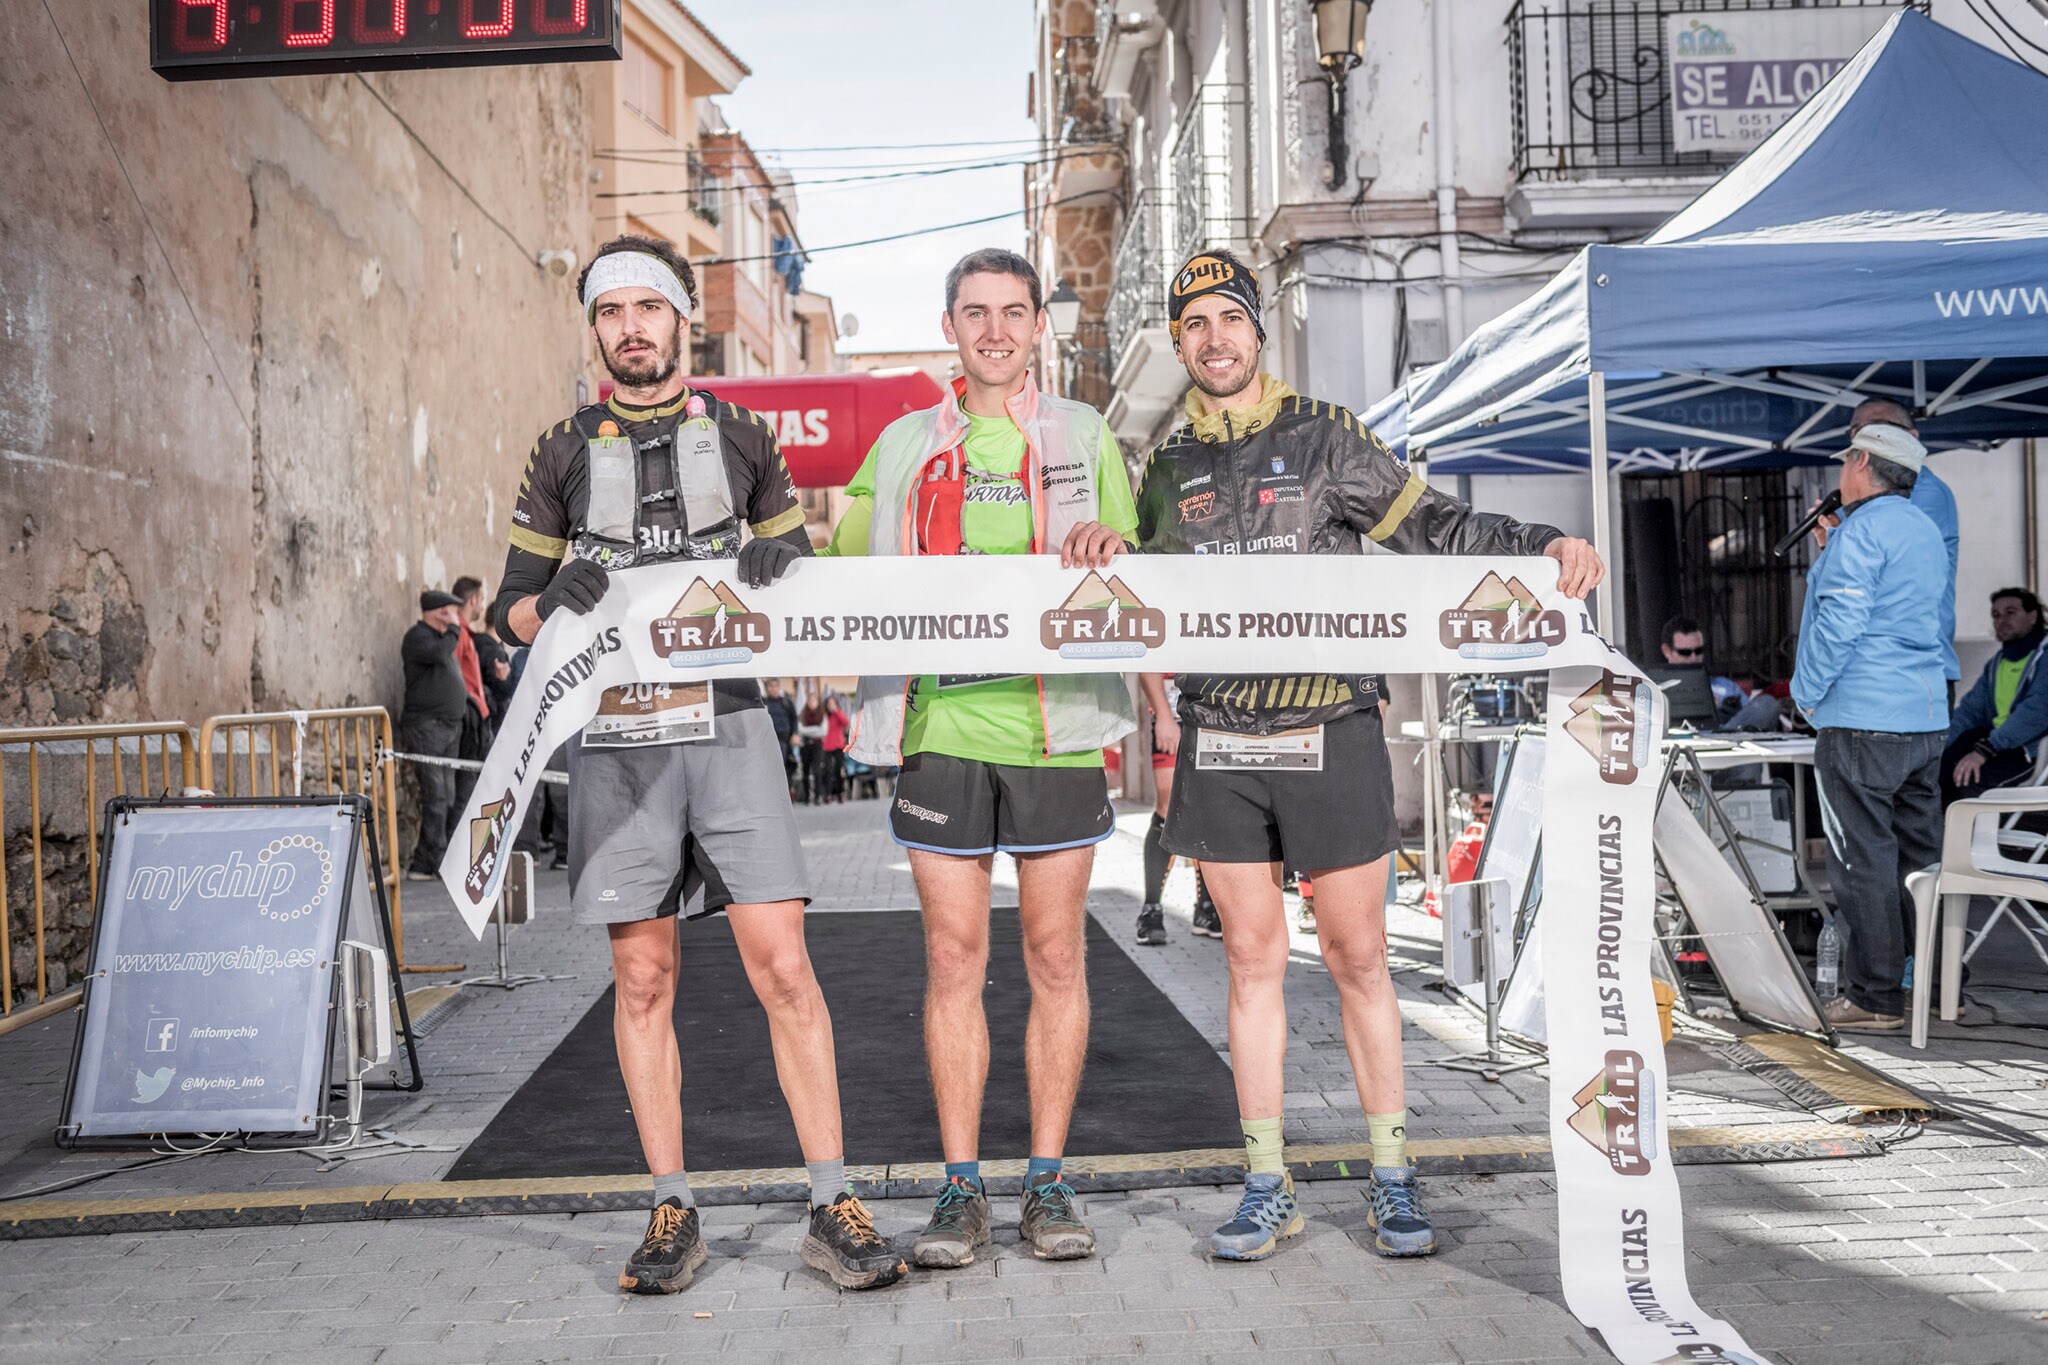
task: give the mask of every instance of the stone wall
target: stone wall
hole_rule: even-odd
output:
[[[512,499],[534,434],[569,411],[587,358],[571,284],[535,267],[536,251],[594,245],[585,65],[169,84],[148,71],[146,7],[123,0],[0,8],[0,408],[0,725],[123,719],[190,719],[242,709],[402,700],[397,638],[416,613],[416,593],[466,572],[497,578]]]

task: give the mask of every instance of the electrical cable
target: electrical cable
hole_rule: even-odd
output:
[[[940,149],[962,147],[982,147],[1041,142],[1043,138],[1034,134],[1007,138],[966,140],[962,141],[883,144],[857,144],[834,146],[818,146],[750,147],[758,154],[795,153],[876,152]],[[631,149],[602,148],[597,150],[600,155]]]
[[[1066,159],[1066,153],[1056,157],[971,163],[962,165],[811,179],[792,177],[791,187],[808,195],[815,186],[854,186],[948,175],[957,173],[1055,162]],[[595,198],[614,199],[703,194],[708,187],[701,185],[681,188],[597,193]],[[715,177],[713,182],[718,191],[729,189],[756,189],[772,195],[784,187],[775,181],[741,181]],[[673,163],[657,163],[667,167]]]
[[[73,1188],[124,1173],[186,1161],[198,1157],[223,1153],[234,1149],[217,1145],[211,1145],[200,1149],[177,1151],[28,1189],[0,1195],[0,1203],[12,1202]],[[219,1135],[215,1143],[224,1139],[225,1135]]]
[[[1999,24],[2027,47],[2048,56],[2048,47],[2027,37],[2024,31],[2012,20],[2006,17],[2002,11],[1997,8],[1996,0],[1984,0],[1985,5]]]
[[[193,323],[221,381],[222,394],[229,402],[247,432],[254,436],[253,421],[235,396],[224,367],[149,213],[142,199],[97,102],[83,76],[47,0],[42,0],[45,13],[110,150],[147,229],[187,309]]]
[[[527,263],[538,269],[537,252],[526,247],[512,230],[493,214],[448,166],[424,139],[374,86],[359,72],[355,72],[355,79],[384,109],[474,208],[518,249]]]
[[[981,217],[949,223],[929,226],[862,240],[805,248],[806,255],[865,247],[997,222],[1026,213],[1028,207],[1021,205],[1013,209]],[[709,258],[692,263],[700,267],[776,260],[775,252],[753,256]],[[1069,203],[1100,198],[1098,191],[1062,197],[1040,206],[1041,210],[1059,207]]]
[[[2048,49],[2034,43],[2009,24],[1993,4],[1991,8],[1991,18],[1978,8],[1977,0],[1965,0],[1965,4],[1971,11],[1991,32],[2014,59],[2031,70],[2040,70],[2014,46],[2007,36],[2008,30],[2023,43],[2038,51],[2048,53]]]

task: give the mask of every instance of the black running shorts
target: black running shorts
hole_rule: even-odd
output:
[[[1029,853],[1092,845],[1109,837],[1115,826],[1102,767],[1050,768],[1004,765],[933,753],[907,756],[897,782],[890,813],[891,832],[897,843],[907,847],[962,856],[975,856],[994,852]]]
[[[1197,766],[1197,725],[1184,724],[1163,839],[1168,852],[1208,863],[1283,863],[1289,868],[1308,873],[1369,864],[1398,847],[1390,763],[1377,708],[1365,708],[1324,725],[1323,765],[1319,771],[1276,769],[1240,770]]]

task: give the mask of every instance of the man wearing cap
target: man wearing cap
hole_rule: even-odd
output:
[[[405,676],[404,703],[400,718],[400,743],[406,752],[432,758],[458,757],[469,699],[456,653],[463,631],[463,601],[451,593],[430,589],[419,594],[420,619],[410,626],[400,643]],[[406,873],[408,880],[432,881],[460,815],[457,770],[438,764],[414,763],[421,794],[421,831]]]
[[[1951,707],[1961,675],[1959,659],[1954,647],[1956,628],[1955,588],[1959,558],[1960,533],[1957,504],[1952,491],[1924,460],[1912,487],[1909,500],[1933,521],[1942,538],[1946,555],[1947,573],[1938,608],[1944,671]],[[1848,431],[1852,442],[1863,428],[1875,422],[1895,426],[1918,438],[1918,430],[1908,409],[1894,400],[1878,398],[1862,401],[1852,412]],[[1827,532],[1839,523],[1839,517],[1824,517],[1815,540],[1824,547]]]
[[[1344,1034],[1373,1147],[1369,1210],[1377,1251],[1390,1256],[1428,1255],[1438,1247],[1406,1149],[1400,1015],[1387,964],[1384,916],[1388,856],[1399,841],[1375,681],[1361,675],[1220,676],[1182,673],[1177,714],[1159,716],[1159,744],[1178,744],[1178,768],[1162,840],[1171,853],[1199,860],[1221,916],[1230,980],[1227,1026],[1249,1172],[1237,1214],[1210,1237],[1209,1254],[1227,1260],[1261,1260],[1303,1226],[1280,1142],[1287,1021],[1282,987],[1290,945],[1281,889],[1284,868],[1313,878],[1321,957],[1340,993]],[[1187,421],[1152,452],[1137,500],[1142,553],[1362,554],[1365,538],[1404,554],[1545,555],[1559,561],[1561,590],[1580,599],[1605,576],[1593,547],[1552,528],[1483,513],[1425,486],[1348,410],[1302,395],[1257,366],[1265,338],[1257,276],[1228,250],[1208,250],[1187,261],[1168,283],[1168,313],[1178,355],[1193,382],[1185,404]],[[1254,735],[1312,732],[1320,766],[1277,771],[1197,757],[1203,730]]]
[[[873,1288],[900,1280],[908,1266],[876,1233],[867,1211],[845,1186],[832,1025],[803,941],[806,876],[777,739],[752,679],[710,684],[710,733],[705,735],[700,692],[658,683],[607,691],[593,725],[568,745],[570,906],[578,923],[606,925],[612,942],[617,1050],[643,1152],[654,1176],[655,1209],[619,1283],[629,1293],[671,1293],[686,1287],[707,1255],[684,1165],[680,1103],[681,1055],[672,1015],[680,960],[675,915],[726,912],[738,951],[769,1020],[776,1070],[809,1172],[813,1201],[800,1256],[844,1288]],[[537,440],[516,500],[500,609],[505,638],[530,643],[553,612],[588,613],[610,586],[610,570],[655,563],[708,560],[703,572],[754,587],[810,550],[791,482],[771,427],[752,412],[688,387],[680,368],[695,296],[692,268],[666,241],[628,235],[604,244],[578,284],[599,353],[618,386],[609,401],[583,408]]]
[[[1903,976],[1912,911],[1902,883],[1906,874],[1938,860],[1940,818],[1939,764],[1949,724],[1940,617],[1948,563],[1936,524],[1908,500],[1926,453],[1914,434],[1893,422],[1862,425],[1841,460],[1839,523],[1808,571],[1792,699],[1818,733],[1815,762],[1838,925],[1844,933],[1843,995],[1824,1004],[1823,1015],[1834,1028],[1887,1032],[1903,1026]]]

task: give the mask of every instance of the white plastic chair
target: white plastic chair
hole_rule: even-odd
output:
[[[2044,966],[2048,966],[2048,919],[2033,902],[2013,897],[2003,897],[1997,901],[1986,921],[1970,938],[1962,953],[1962,961],[1968,962],[2001,919],[2010,916],[2014,927],[2026,938]],[[2003,853],[2025,855],[2020,860],[2029,864],[2041,864],[2048,855],[2048,836],[2016,828],[2019,812],[2001,818],[1998,839]],[[2048,737],[2038,743],[2038,757],[2026,784],[2037,787],[2048,785]]]
[[[1915,907],[1915,964],[1912,997],[1912,1046],[1925,1048],[1930,1003],[1929,986],[1937,920],[1941,930],[1941,1018],[1951,1022],[1957,1015],[1970,896],[1983,895],[2033,902],[2048,900],[2048,863],[2011,858],[2000,846],[2003,820],[2030,811],[2048,811],[2048,786],[2001,789],[1952,803],[1945,816],[1941,864],[1909,875],[1906,885]]]

